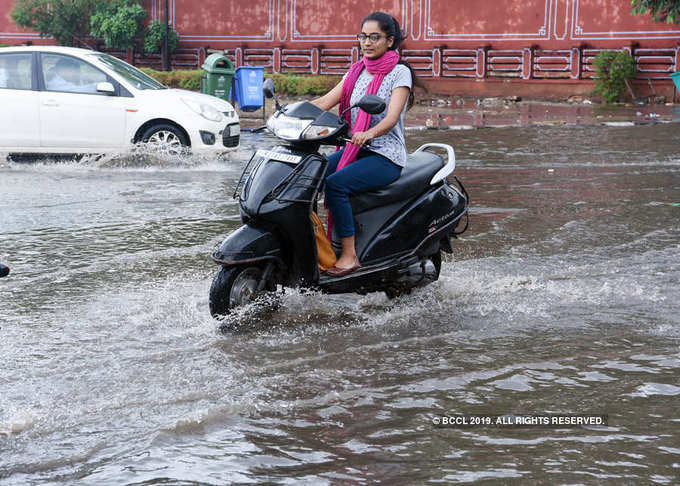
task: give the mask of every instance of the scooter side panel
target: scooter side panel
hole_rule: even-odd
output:
[[[364,261],[364,254],[367,247],[375,242],[372,241],[377,237],[380,238],[380,235],[376,235],[381,229],[398,215],[410,201],[401,201],[384,206],[378,207],[368,211],[354,215],[355,231],[355,247],[360,260]],[[340,243],[334,232],[334,247],[340,248]]]
[[[369,242],[362,250],[360,257],[361,261],[367,263],[410,253],[416,250],[429,240],[447,237],[456,226],[451,224],[463,214],[467,207],[467,201],[454,189],[446,183],[432,189],[412,202],[404,209],[396,214],[394,218],[388,221],[380,228],[375,228],[377,219],[371,210],[358,216],[368,222],[366,226],[370,233],[370,222],[374,221],[373,237],[368,238]]]

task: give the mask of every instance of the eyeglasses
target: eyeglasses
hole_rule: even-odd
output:
[[[356,36],[356,37],[358,41],[363,43],[364,42],[368,39],[373,43],[377,42],[382,38],[387,36],[380,34],[376,33],[372,33],[369,35],[363,34],[365,33],[361,33]]]

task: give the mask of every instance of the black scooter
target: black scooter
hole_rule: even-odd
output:
[[[220,267],[212,282],[209,297],[210,312],[215,317],[229,314],[233,308],[251,302],[261,293],[275,291],[278,285],[314,288],[330,293],[385,291],[390,298],[437,280],[440,272],[442,251],[452,253],[450,238],[464,232],[455,230],[469,207],[469,195],[456,177],[457,188],[447,181],[455,167],[455,153],[449,145],[427,143],[410,155],[399,179],[386,187],[358,195],[351,200],[355,222],[356,251],[362,265],[361,269],[343,277],[332,277],[320,272],[317,262],[317,247],[310,214],[316,209],[328,162],[327,157],[319,153],[320,145],[342,145],[348,142],[348,125],[342,117],[323,110],[306,101],[280,106],[274,94],[273,82],[267,80],[262,90],[268,98],[274,97],[277,110],[267,122],[267,129],[288,144],[256,151],[244,169],[233,195],[239,200],[243,226],[229,235],[211,256]],[[385,102],[377,96],[365,95],[356,106],[374,115],[385,110]],[[439,148],[446,150],[447,160],[428,149]],[[339,254],[339,238],[333,234],[333,249]]]

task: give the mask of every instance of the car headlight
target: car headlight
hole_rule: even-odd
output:
[[[207,104],[201,103],[191,99],[182,98],[182,100],[190,109],[204,118],[211,121],[218,122],[222,121],[223,117],[222,113],[218,110],[212,106]]]
[[[282,113],[277,116],[273,116],[268,120],[267,125],[270,131],[274,133],[278,137],[288,140],[295,140],[300,139],[302,134],[313,121],[314,120],[290,117]]]
[[[338,127],[334,127],[317,125],[310,125],[302,134],[301,139],[311,140],[325,138],[338,129]]]

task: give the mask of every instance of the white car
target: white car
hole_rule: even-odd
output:
[[[154,144],[159,150],[172,154],[189,150],[194,153],[213,154],[235,150],[239,147],[240,131],[239,117],[231,104],[216,97],[189,91],[168,88],[127,63],[105,53],[75,48],[46,46],[0,48],[0,152],[30,154],[110,153],[123,151],[140,142]]]

